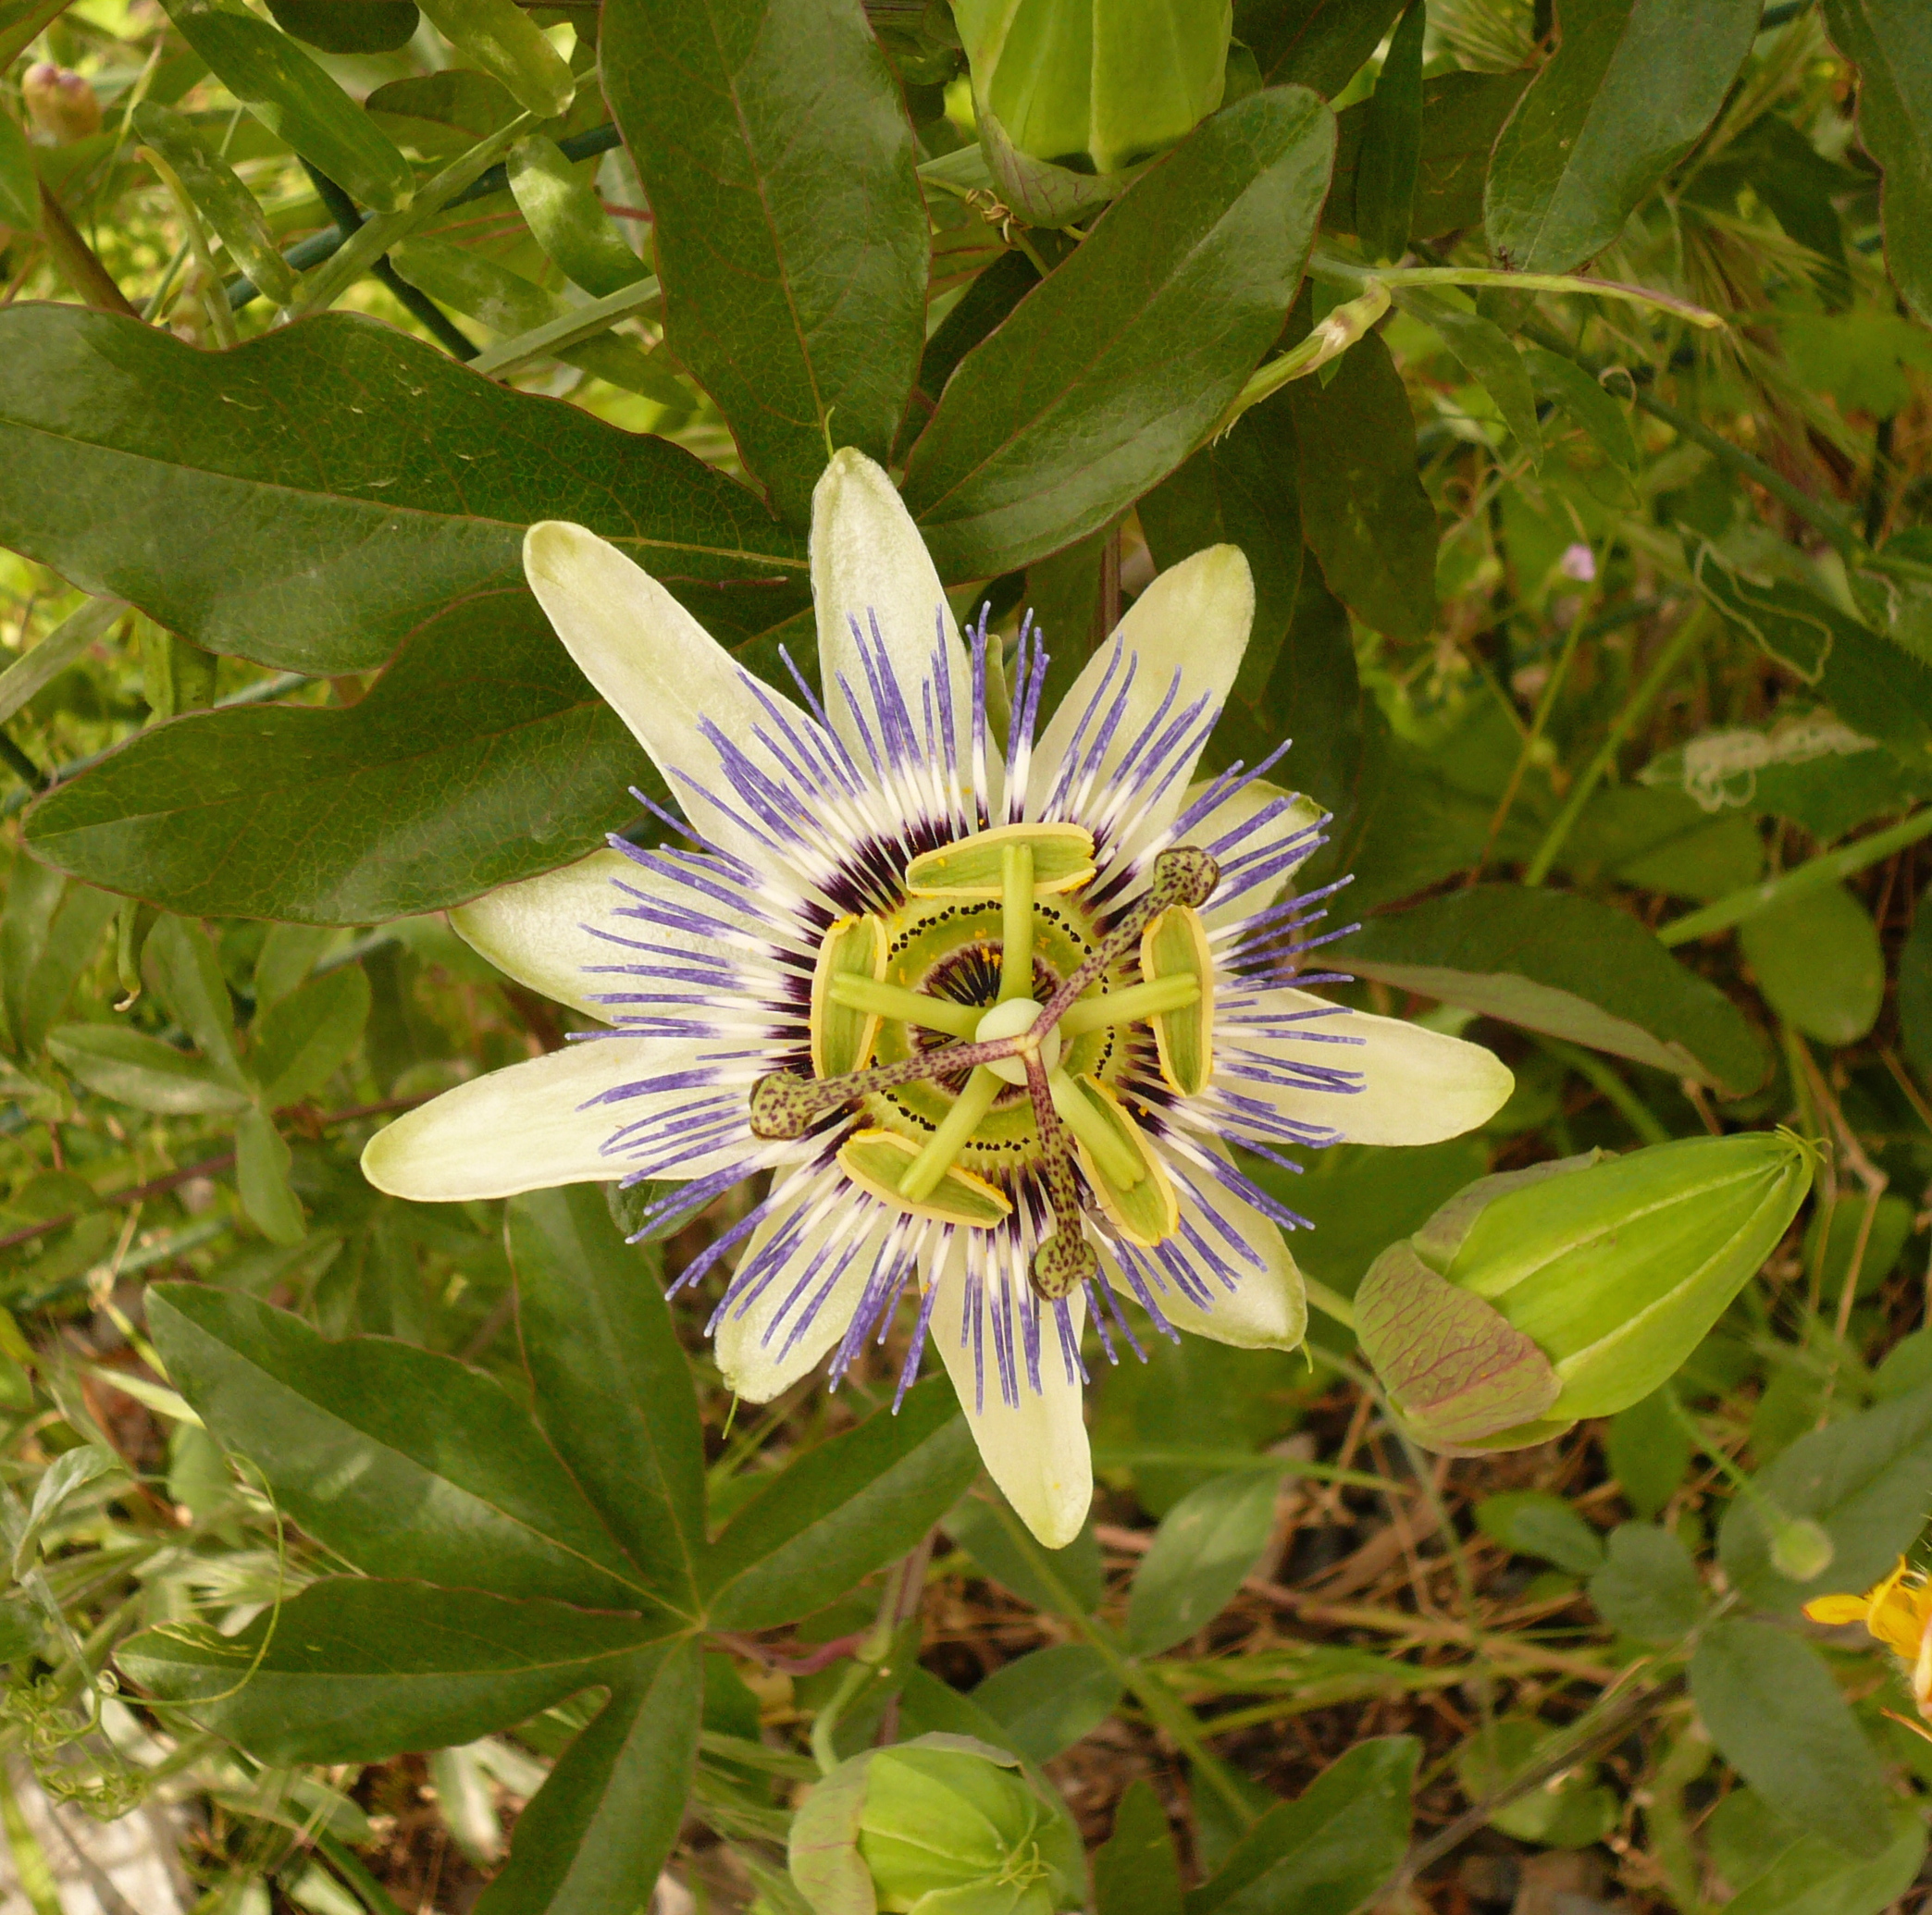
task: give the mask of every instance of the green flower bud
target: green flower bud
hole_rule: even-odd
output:
[[[968,57],[983,151],[1004,200],[1030,224],[1058,226],[1078,218],[1121,191],[1135,167],[1179,141],[1222,102],[1232,27],[1230,0],[954,0],[955,23]]]
[[[21,80],[22,99],[35,128],[62,144],[80,140],[99,130],[103,117],[102,105],[87,79],[45,60],[31,65]]]
[[[794,1817],[788,1858],[793,1883],[817,1915],[1058,1915],[1084,1907],[1086,1884],[1082,1842],[1065,1806],[1012,1755],[966,1736],[935,1734],[854,1757],[815,1787]]]
[[[1478,1180],[1455,1196],[1415,1236],[1389,1247],[1366,1276],[1356,1297],[1357,1334],[1399,1416],[1419,1440],[1443,1450],[1509,1449],[1543,1441],[1580,1418],[1611,1415],[1646,1397],[1677,1370],[1776,1246],[1811,1186],[1812,1151],[1795,1134],[1784,1130],[1674,1142],[1616,1157],[1598,1152]]]

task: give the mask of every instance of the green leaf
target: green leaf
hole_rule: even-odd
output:
[[[254,1025],[252,1062],[266,1109],[277,1110],[300,1102],[321,1089],[349,1059],[359,1042],[369,1010],[371,995],[367,978],[359,965],[351,964],[311,979],[270,1006]]]
[[[1634,476],[1640,465],[1640,450],[1624,407],[1577,363],[1532,344],[1520,348],[1520,355],[1537,398],[1554,402],[1593,439],[1604,455],[1625,474]]]
[[[1084,1644],[1059,1644],[1030,1652],[996,1670],[973,1689],[970,1699],[1001,1725],[1007,1745],[1031,1761],[1045,1763],[1059,1756],[1100,1725],[1121,1701],[1122,1685],[1112,1665],[1096,1649]]]
[[[1765,1500],[1788,1517],[1811,1518],[1823,1526],[1834,1544],[1833,1561],[1820,1576],[1802,1586],[1780,1574],[1771,1562],[1771,1539],[1754,1499],[1733,1501],[1718,1531],[1719,1561],[1731,1583],[1755,1604],[1787,1610],[1827,1591],[1863,1591],[1877,1582],[1913,1542],[1925,1524],[1925,1485],[1932,1479],[1932,1386],[1920,1388],[1798,1438],[1756,1479]]]
[[[945,578],[980,578],[1015,570],[1105,525],[1195,450],[1281,328],[1301,273],[1328,178],[1332,146],[1332,116],[1307,93],[1292,89],[1254,94],[1216,115],[1145,174],[1097,220],[1089,237],[959,365],[909,462],[904,491]]]
[[[1136,1572],[1130,1597],[1126,1631],[1129,1647],[1139,1655],[1156,1655],[1198,1632],[1232,1600],[1267,1547],[1273,1527],[1279,1478],[1273,1470],[1234,1471],[1208,1479],[1186,1494],[1162,1520]]]
[[[1075,1612],[1085,1615],[1098,1610],[1106,1593],[1099,1547],[1089,1521],[1073,1542],[1056,1551],[1046,1551],[1029,1538],[1021,1543],[1001,1509],[980,1492],[962,1498],[945,1516],[945,1528],[955,1543],[972,1557],[981,1571],[1032,1607],[1051,1613],[1065,1612],[1067,1607],[1040,1571],[1043,1566],[1071,1598]]]
[[[691,1786],[702,1696],[702,1662],[696,1644],[680,1641],[653,1666],[616,1687],[601,1713],[580,1733],[518,1820],[508,1861],[475,1906],[475,1915],[611,1915],[649,1893],[676,1837]]]
[[[500,84],[484,74],[464,68],[452,68],[387,82],[368,94],[364,107],[397,142],[432,157],[450,159],[502,129],[517,114],[516,103]],[[344,6],[362,7],[372,0],[343,0]]]
[[[886,1408],[805,1454],[771,1480],[741,1509],[717,1538],[708,1568],[712,1627],[740,1630],[770,1627],[824,1605],[879,1565],[909,1550],[959,1497],[978,1469],[977,1450],[947,1378],[932,1378],[910,1390],[897,1412]]]
[[[856,0],[715,0],[704,6],[665,6],[657,0],[613,0],[602,19],[600,50],[603,85],[650,199],[658,270],[665,291],[669,347],[729,419],[746,462],[786,520],[805,524],[812,488],[833,444],[850,444],[885,462],[916,375],[923,340],[929,231],[915,170],[917,150],[892,74]]]
[[[1932,1078],[1932,886],[1919,899],[1913,924],[1898,958],[1897,995],[1902,1048],[1921,1078]]]
[[[595,298],[612,294],[650,276],[649,268],[625,241],[591,185],[552,141],[538,136],[519,143],[510,154],[506,167],[513,195],[541,248],[570,279]]]
[[[1721,105],[1756,34],[1761,0],[1560,0],[1558,51],[1530,84],[1497,140],[1486,192],[1485,220],[1491,250],[1500,264],[1523,271],[1567,273],[1613,242],[1640,200],[1694,143]]]
[[[1736,1093],[1755,1089],[1766,1069],[1757,1040],[1742,1016],[1719,990],[1675,961],[1640,923],[1624,912],[1579,896],[1505,884],[1484,884],[1438,897],[1406,911],[1374,920],[1339,947],[1343,962],[1356,973]]]
[[[406,46],[417,30],[420,16],[413,0],[266,0],[269,13],[283,31],[324,52],[339,55],[358,55],[398,51]]]
[[[1689,1666],[1691,1692],[1706,1728],[1722,1754],[1784,1819],[1822,1835],[1847,1851],[1866,1854],[1885,1848],[1892,1838],[1885,1783],[1878,1761],[1815,1649],[1768,1623],[1726,1618],[1708,1626]]]
[[[267,1762],[370,1762],[402,1752],[464,1743],[524,1720],[588,1686],[623,1679],[626,1665],[654,1643],[637,1617],[594,1612],[543,1600],[511,1600],[473,1589],[353,1577],[328,1577],[308,1586],[231,1637],[197,1623],[169,1623],[137,1636],[118,1652],[122,1668],[154,1696],[186,1708],[195,1719]]]
[[[1857,623],[1815,594],[1784,579],[1755,580],[1736,570],[1706,541],[1686,536],[1685,548],[1696,587],[1727,619],[1752,638],[1772,658],[1812,686],[1817,684],[1838,637]]]
[[[300,1242],[305,1234],[303,1212],[287,1181],[292,1154],[266,1113],[253,1107],[241,1114],[236,1130],[237,1183],[244,1211],[270,1241],[285,1246]]]
[[[1580,1848],[1592,1845],[1616,1826],[1620,1810],[1617,1797],[1608,1788],[1594,1785],[1595,1764],[1586,1763],[1567,1770],[1553,1785],[1537,1787],[1497,1809],[1489,1817],[1489,1825],[1522,1841],[1555,1847]],[[1538,1760],[1554,1737],[1535,1719],[1502,1718],[1480,1729],[1455,1750],[1455,1771],[1466,1797],[1479,1803],[1499,1793],[1514,1776]]]
[[[1542,439],[1530,370],[1517,348],[1500,328],[1476,312],[1459,306],[1446,297],[1398,288],[1393,298],[1402,310],[1431,326],[1471,378],[1488,390],[1505,422],[1535,469],[1542,468]]]
[[[699,1559],[706,1549],[702,1436],[686,1356],[677,1341],[661,1289],[662,1254],[625,1245],[611,1218],[601,1186],[579,1186],[535,1192],[511,1201],[506,1224],[526,1362],[536,1390],[535,1414],[557,1452],[651,1587],[676,1607],[695,1606],[700,1579]]]
[[[1130,1785],[1116,1811],[1111,1836],[1093,1859],[1096,1915],[1182,1915],[1183,1904],[1179,1862],[1164,1807],[1150,1783],[1139,1778]]]
[[[1427,7],[1412,0],[1391,39],[1368,108],[1355,179],[1354,210],[1356,231],[1370,260],[1398,260],[1409,246],[1421,145],[1422,69]]]
[[[391,249],[390,258],[400,277],[434,299],[484,323],[504,337],[517,337],[569,316],[575,309],[565,301],[481,253],[438,239],[415,237]],[[694,409],[697,400],[653,352],[647,352],[635,338],[606,332],[558,349],[556,357],[613,384],[685,413]]]
[[[204,142],[193,121],[152,100],[136,106],[132,117],[134,131],[172,167],[191,201],[256,288],[278,304],[286,304],[295,294],[295,275],[284,260],[260,204],[233,169]]]
[[[526,111],[543,119],[561,116],[571,105],[576,85],[569,66],[540,30],[510,0],[416,0],[421,8],[470,62],[504,86]]]
[[[63,885],[56,875],[22,852],[17,854],[7,897],[7,931],[0,933],[0,982],[4,982],[8,1019],[17,1055],[27,1057],[39,1051],[55,1019],[61,1015],[118,908],[110,894],[84,885]],[[25,904],[44,897],[51,914],[36,918],[30,947],[22,948],[14,938],[16,903]],[[25,883],[22,875],[30,870],[40,877]]]
[[[1842,883],[1806,893],[1801,900],[1756,913],[1739,927],[1740,942],[1765,1000],[1782,1019],[1828,1046],[1842,1047],[1864,1038],[1875,1025],[1885,995],[1885,959],[1876,930],[1864,906]]]
[[[93,770],[60,786],[30,813],[27,834],[40,856],[92,882],[199,913],[361,924],[441,908],[584,855],[637,815],[626,786],[657,787],[654,773],[620,720],[587,685],[529,597],[519,591],[463,603],[422,627],[364,700],[346,710],[258,707],[194,714],[139,735]]]
[[[519,1596],[546,1596],[603,1610],[651,1607],[631,1566],[541,1436],[496,1379],[447,1357],[378,1337],[328,1341],[292,1315],[234,1293],[171,1283],[150,1291],[150,1324],[173,1381],[219,1440],[264,1472],[279,1503],[303,1528],[367,1573],[418,1577]]]
[[[170,0],[169,12],[173,25],[227,90],[279,139],[349,192],[358,203],[384,213],[404,205],[415,187],[415,176],[403,155],[335,81],[296,43],[269,23],[242,12],[199,4],[199,0]]]
[[[120,1460],[99,1444],[83,1442],[59,1455],[43,1476],[34,1491],[32,1501],[12,1549],[11,1575],[17,1582],[36,1563],[40,1539],[50,1526],[58,1521],[70,1503],[90,1485],[126,1472]]]
[[[1484,1499],[1475,1507],[1477,1526],[1514,1552],[1537,1557],[1580,1575],[1590,1575],[1604,1565],[1604,1543],[1598,1532],[1561,1498],[1540,1490],[1503,1492]]]
[[[1185,1896],[1185,1915],[1347,1915],[1368,1901],[1399,1867],[1407,1844],[1410,1821],[1410,1787],[1421,1745],[1409,1736],[1393,1736],[1363,1741],[1332,1764],[1295,1801],[1280,1803],[1261,1817],[1232,1847],[1218,1874]]]
[[[1449,72],[1426,80],[1422,85],[1419,152],[1411,211],[1410,240],[1426,241],[1480,225],[1489,157],[1498,131],[1518,101],[1529,76],[1522,73]],[[1356,229],[1357,171],[1373,102],[1371,97],[1340,113],[1333,185],[1323,216],[1324,231],[1347,234]]]
[[[1625,1523],[1610,1533],[1606,1563],[1590,1578],[1590,1596],[1601,1613],[1620,1634],[1643,1641],[1669,1643],[1684,1639],[1702,1619],[1708,1607],[1692,1560],[1675,1533],[1647,1523]]]
[[[1773,1827],[1752,1830],[1761,1840],[1746,1851],[1751,1862],[1770,1865],[1742,1872],[1744,1885],[1725,1906],[1725,1915],[1877,1915],[1898,1905],[1920,1872],[1927,1849],[1924,1810],[1915,1803],[1899,1803],[1892,1810],[1892,1837],[1886,1847],[1866,1859],[1849,1862],[1843,1851],[1819,1835],[1801,1834],[1792,1841],[1789,1825],[1764,1815]],[[1717,1814],[1740,1798],[1757,1801],[1752,1792],[1744,1789],[1718,1803]]]
[[[1888,264],[1896,284],[1921,321],[1932,325],[1932,23],[1913,0],[1824,0],[1825,25],[1834,45],[1859,71],[1858,123],[1862,143],[1884,171],[1881,207]]]
[[[1331,590],[1366,623],[1394,637],[1421,638],[1435,622],[1436,512],[1418,476],[1415,427],[1406,390],[1382,340],[1370,333],[1344,353],[1328,384],[1308,377],[1288,387],[1298,449],[1300,497],[1304,531]]]
[[[46,1039],[50,1055],[68,1073],[94,1091],[134,1107],[162,1115],[202,1115],[238,1112],[249,1104],[248,1093],[206,1060],[189,1056],[159,1039],[127,1028],[96,1024],[71,1024],[56,1028]]]
[[[1402,12],[1403,0],[1354,0],[1339,6],[1331,0],[1238,0],[1234,9],[1234,34],[1252,49],[1268,85],[1299,84],[1328,99],[1340,93],[1376,49]]]
[[[1628,1502],[1640,1517],[1651,1519],[1663,1510],[1683,1478],[1690,1462],[1690,1438],[1674,1413],[1668,1385],[1612,1417],[1606,1443],[1606,1460]]]
[[[40,219],[39,183],[31,146],[22,129],[11,114],[0,108],[0,224],[25,233],[37,229]]]
[[[145,944],[142,967],[147,982],[176,1022],[184,1029],[204,1058],[238,1086],[245,1081],[236,1057],[233,1029],[233,1005],[211,939],[201,925],[183,917],[167,916],[155,925]]]
[[[573,406],[516,393],[464,369],[431,346],[362,317],[329,314],[265,333],[226,355],[195,352],[164,329],[73,306],[19,303],[0,312],[0,541],[93,591],[115,590],[204,649],[312,673],[357,672],[380,664],[409,632],[460,596],[507,586],[522,596],[521,537],[537,519],[570,518],[613,540],[694,609],[724,642],[772,628],[804,604],[805,553],[744,488],[666,441],[617,430]]]

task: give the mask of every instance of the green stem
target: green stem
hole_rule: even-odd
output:
[[[316,272],[303,297],[291,308],[291,317],[301,317],[328,308],[398,241],[434,217],[445,205],[539,124],[536,115],[524,113],[458,157],[417,189],[406,206],[395,212],[377,215],[361,226]]]
[[[336,1836],[318,1830],[315,1836],[316,1846],[345,1880],[372,1915],[404,1915],[402,1909],[348,1846]]]
[[[1303,1280],[1307,1303],[1353,1331],[1356,1327],[1356,1310],[1352,1300],[1304,1273]]]
[[[1634,303],[1666,311],[1703,329],[1721,329],[1728,324],[1720,315],[1672,295],[1633,284],[1572,275],[1542,274],[1463,266],[1409,267],[1372,267],[1319,250],[1310,262],[1310,272],[1317,276],[1369,284],[1430,286],[1490,287],[1517,290],[1578,294]]]
[[[1532,1041],[1548,1055],[1586,1079],[1619,1113],[1647,1145],[1671,1142],[1671,1132],[1605,1061],[1586,1050],[1558,1039],[1536,1035]]]
[[[933,1192],[991,1107],[1005,1082],[991,1068],[976,1067],[952,1107],[900,1178],[898,1187],[900,1194],[910,1202],[923,1202]]]
[[[1522,742],[1509,779],[1488,828],[1474,868],[1479,873],[1505,825],[1567,676],[1586,624],[1580,605],[1567,628],[1560,651]]]
[[[1542,884],[1591,796],[1610,770],[1626,737],[1665,687],[1688,651],[1703,635],[1713,614],[1702,601],[1685,617],[1659,652],[1647,673],[1616,717],[1596,756],[1576,782],[1561,811],[1552,824],[1524,874],[1523,884],[1533,887]]]
[[[1742,889],[1659,928],[1656,936],[1666,946],[1674,946],[1720,931],[1839,882],[1932,834],[1932,808],[1928,808],[1876,834],[1813,859],[1786,873]]]

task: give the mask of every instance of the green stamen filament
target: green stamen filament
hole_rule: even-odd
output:
[[[911,1202],[923,1202],[935,1189],[1005,1086],[1002,1079],[992,1069],[983,1066],[975,1069],[953,1106],[898,1180],[899,1193]]]
[[[1067,1126],[1088,1149],[1103,1175],[1122,1191],[1131,1190],[1146,1178],[1145,1165],[1090,1105],[1081,1088],[1063,1071],[1053,1071],[1047,1079],[1053,1107]]]
[[[1057,1028],[1067,1042],[1107,1025],[1140,1020],[1194,1005],[1200,997],[1199,981],[1188,976],[1177,976],[1124,988],[1100,996],[1079,1000],[1061,1015]],[[858,1005],[852,1007],[864,1009],[872,1007]]]
[[[1034,918],[1033,895],[1034,860],[1031,844],[1020,843],[1003,846],[1001,880],[1002,937],[1002,965],[999,995],[1002,1001],[1032,995]]]
[[[975,1034],[984,1008],[933,996],[899,986],[848,974],[834,978],[827,992],[832,1003],[849,1009],[887,1018],[968,1040]]]

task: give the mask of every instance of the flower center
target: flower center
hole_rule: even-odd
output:
[[[1078,825],[1018,825],[986,830],[915,859],[904,872],[905,904],[889,919],[871,914],[841,920],[828,930],[815,971],[811,1011],[811,1079],[778,1072],[753,1086],[750,1122],[756,1135],[800,1137],[829,1111],[858,1106],[873,1120],[843,1142],[839,1163],[854,1183],[904,1213],[972,1229],[994,1229],[1014,1214],[1014,1193],[1030,1181],[1044,1196],[1056,1226],[1033,1256],[1032,1281],[1043,1296],[1064,1296],[1098,1267],[1080,1225],[1083,1209],[1096,1206],[1112,1230],[1140,1245],[1156,1245],[1178,1228],[1178,1201],[1158,1155],[1115,1088],[1129,1048],[1115,1040],[1135,1023],[1151,1027],[1162,1078],[1176,1095],[1197,1093],[1211,1069],[1212,967],[1199,910],[1220,879],[1213,858],[1191,846],[1161,853],[1144,896],[1106,926],[1073,897],[1095,875],[1092,837]]]

